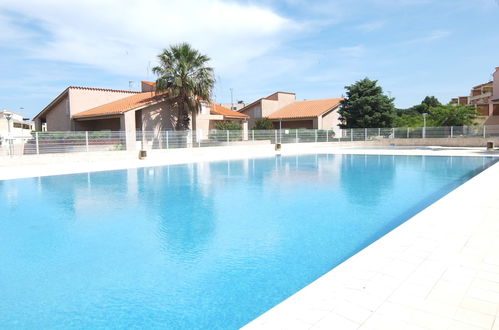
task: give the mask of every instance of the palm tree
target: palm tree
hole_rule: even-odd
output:
[[[196,113],[200,106],[202,100],[209,102],[211,101],[211,95],[215,81],[213,68],[207,66],[207,62],[211,59],[209,57],[192,48],[188,43],[181,43],[179,44],[170,46],[169,49],[164,49],[162,53],[158,55],[159,65],[152,69],[153,73],[157,75],[156,88],[158,92],[165,92],[170,98],[173,106],[177,108],[177,112],[176,129],[188,129],[190,120],[188,115]]]

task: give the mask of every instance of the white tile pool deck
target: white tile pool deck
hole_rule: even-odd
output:
[[[499,162],[459,187],[394,230],[278,305],[248,324],[244,329],[484,329],[499,330]],[[0,179],[5,179],[148,166],[215,160],[270,156],[275,154],[271,146],[252,147],[228,147],[153,153],[153,159],[139,161],[123,153],[120,160],[109,159],[108,155],[83,155],[63,158],[56,156],[48,157],[13,159],[0,161]],[[414,155],[499,156],[498,152],[487,153],[481,148],[341,148],[318,144],[311,146],[283,146],[282,154],[313,153]]]

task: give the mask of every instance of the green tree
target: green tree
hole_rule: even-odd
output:
[[[422,104],[424,104],[428,106],[428,108],[437,107],[442,105],[439,101],[435,96],[426,96],[421,103]]]
[[[475,108],[463,105],[442,105],[440,106],[431,108],[429,112],[429,118],[434,126],[459,126],[472,125],[477,117],[477,113]]]
[[[194,49],[187,43],[182,43],[170,46],[168,49],[164,49],[162,53],[158,55],[159,65],[154,67],[152,70],[158,77],[156,84],[157,91],[162,91],[167,93],[173,106],[177,109],[176,129],[188,129],[190,125],[189,115],[197,112],[200,107],[200,100],[204,100],[210,102],[211,96],[215,81],[213,68],[206,66],[210,58]]]
[[[341,121],[340,128],[365,128],[388,127],[392,127],[395,112],[395,108],[393,104],[394,99],[384,95],[381,87],[377,85],[377,81],[365,78],[362,80],[358,81],[352,85],[344,87],[347,89],[347,97],[340,102],[342,106],[339,111]]]
[[[417,115],[416,115],[412,113],[404,113],[397,115],[394,119],[394,127],[422,127],[423,125],[423,119],[422,115],[418,113]],[[431,125],[426,125],[429,126]]]
[[[259,130],[269,130],[273,129],[273,124],[271,120],[267,118],[260,118],[256,120],[255,123],[254,129]]]
[[[220,121],[222,122],[217,122],[215,126],[217,130],[241,130],[242,128],[240,124],[236,122],[224,121]]]

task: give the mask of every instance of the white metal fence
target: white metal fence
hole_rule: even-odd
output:
[[[211,146],[221,146],[258,143],[303,143],[326,142],[369,141],[388,139],[462,138],[475,137],[485,138],[490,137],[499,137],[499,126],[455,126],[453,127],[398,128],[371,128],[343,129],[337,134],[332,130],[294,129],[270,130],[250,130],[246,132],[238,130],[229,130],[225,131],[215,130],[205,133],[193,131],[127,132],[119,131],[57,132],[34,132],[30,135],[6,137],[0,140],[0,156],[101,151],[168,149],[183,148],[195,148]]]

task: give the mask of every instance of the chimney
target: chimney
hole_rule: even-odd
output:
[[[156,89],[156,84],[154,82],[146,81],[141,81],[141,91],[144,92],[154,92]]]

